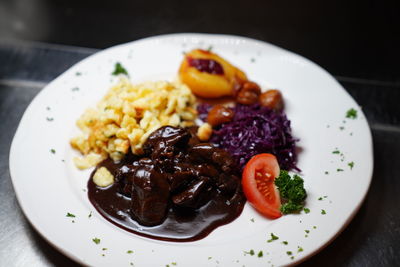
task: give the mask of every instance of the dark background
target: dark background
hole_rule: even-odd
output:
[[[357,1],[293,1],[285,0],[277,1],[263,0],[220,1],[216,0],[180,1],[160,1],[148,0],[144,1],[42,0],[0,0],[0,37],[96,48],[103,48],[153,35],[180,32],[220,33],[240,35],[267,41],[307,57],[337,76],[342,76],[400,83],[399,71],[400,51],[400,10],[394,2],[373,0]]]
[[[34,96],[49,82],[75,63],[97,51],[80,47],[100,49],[154,35],[181,32],[219,33],[245,36],[269,42],[307,57],[329,71],[362,107],[371,128],[374,146],[374,172],[371,187],[366,199],[360,210],[344,232],[321,252],[303,264],[303,266],[400,266],[400,98],[400,10],[393,1],[334,1],[330,0],[310,1],[281,0],[203,1],[148,1],[0,0],[0,121],[2,126],[0,140],[0,265],[9,266],[71,266],[75,264],[56,251],[33,230],[20,210],[12,187],[8,169],[8,155],[12,138],[25,109]]]

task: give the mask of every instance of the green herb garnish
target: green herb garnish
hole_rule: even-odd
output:
[[[340,151],[339,150],[336,150],[332,151],[332,154],[340,154]]]
[[[259,252],[257,255],[259,258],[262,257],[263,257],[263,253],[264,252],[260,251]]]
[[[101,240],[98,238],[93,238],[92,240],[95,244],[99,244]]]
[[[117,62],[115,65],[115,68],[113,72],[111,72],[113,73],[111,74],[116,76],[120,74],[125,74],[123,75],[129,76],[128,72],[127,71],[121,64],[122,63]]]
[[[338,167],[337,172],[340,172],[345,171],[343,169],[339,168]]]
[[[252,248],[251,250],[247,252],[248,251],[244,251],[244,254],[248,254],[252,256],[256,253],[254,251]]]
[[[288,242],[286,241],[282,241],[282,244],[287,245],[288,245]]]
[[[348,165],[350,168],[351,169],[353,169],[354,165],[354,162],[349,162]]]
[[[288,255],[292,255],[292,252],[291,251],[287,251],[286,254]]]
[[[132,250],[129,250],[125,253],[130,254],[134,253],[133,252]]]
[[[291,213],[296,213],[300,212],[303,208],[304,201],[307,196],[306,191],[304,188],[304,180],[299,176],[295,174],[293,178],[289,175],[287,171],[281,169],[280,175],[275,180],[275,185],[277,186],[281,196],[287,203],[282,204],[280,209],[282,213],[286,214]]]
[[[299,246],[298,247],[298,253],[301,252],[303,252],[303,248]]]
[[[73,214],[68,212],[66,216],[67,217],[77,217]]]
[[[305,208],[303,209],[306,214],[310,213],[310,209],[309,208]]]
[[[357,118],[357,110],[356,110],[352,108],[350,109],[346,112],[346,118],[355,119]]]
[[[53,154],[57,153],[56,152],[56,150],[54,149],[50,149],[50,152]]]
[[[321,214],[325,215],[326,213],[326,212],[323,208],[321,211]]]
[[[267,242],[271,242],[275,240],[278,240],[279,238],[279,237],[273,234],[273,233],[269,234],[271,235],[271,239],[267,240]]]

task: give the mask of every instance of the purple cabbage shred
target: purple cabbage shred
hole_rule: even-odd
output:
[[[296,166],[297,161],[296,146],[297,139],[292,136],[290,122],[283,111],[274,111],[266,107],[263,107],[258,104],[250,105],[245,105],[237,104],[233,109],[235,115],[232,121],[224,124],[214,129],[210,141],[219,147],[228,151],[237,161],[241,171],[249,159],[255,155],[262,153],[270,153],[276,156],[281,169],[301,171]],[[198,106],[199,118],[205,121],[209,110],[212,106],[208,104],[201,104]]]

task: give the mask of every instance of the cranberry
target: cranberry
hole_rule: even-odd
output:
[[[199,59],[188,57],[187,59],[190,66],[194,67],[201,72],[206,72],[211,74],[215,74],[222,75],[224,74],[223,66],[222,68],[221,64],[214,60],[208,59]]]

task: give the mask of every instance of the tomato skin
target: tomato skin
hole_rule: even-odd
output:
[[[275,219],[281,217],[282,215],[280,211],[281,202],[279,193],[275,186],[274,182],[275,178],[279,176],[280,170],[279,165],[275,156],[268,153],[262,153],[251,158],[244,168],[242,175],[242,185],[243,191],[247,199],[256,210],[268,218]],[[262,185],[262,193],[260,190]]]

